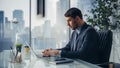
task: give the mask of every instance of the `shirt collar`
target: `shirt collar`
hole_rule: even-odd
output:
[[[79,34],[81,30],[81,29],[85,23],[81,26],[79,27],[75,30],[78,34]]]
[[[79,34],[81,29],[81,27],[79,27],[74,31],[78,32],[76,33]]]

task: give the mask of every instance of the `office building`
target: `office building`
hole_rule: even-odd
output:
[[[25,24],[23,23],[25,23],[23,17],[24,14],[22,10],[14,10],[13,13],[13,19],[16,19],[18,23],[17,24],[13,24],[13,28],[15,31],[20,32],[24,29]],[[18,30],[16,30],[16,29],[17,29]]]
[[[4,11],[0,11],[0,38],[2,39],[4,36]]]

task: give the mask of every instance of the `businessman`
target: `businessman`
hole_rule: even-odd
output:
[[[65,15],[67,22],[68,26],[73,30],[74,30],[68,43],[65,47],[60,49],[61,50],[55,49],[57,50],[53,49],[47,49],[43,51],[43,56],[52,56],[54,53],[54,56],[60,55],[62,57],[70,58],[75,59],[79,59],[92,63],[96,64],[99,63],[98,54],[98,45],[97,47],[98,43],[98,35],[95,29],[91,26],[86,23],[85,22],[83,19],[81,11],[77,8],[70,8],[65,14]]]

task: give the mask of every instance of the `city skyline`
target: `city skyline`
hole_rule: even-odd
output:
[[[0,11],[0,23],[1,21],[0,26],[1,26],[0,29],[0,43],[2,47],[3,51],[5,49],[10,49],[10,45],[11,46],[13,47],[16,41],[15,42],[16,39],[16,35],[15,37],[16,33],[16,28],[17,30],[16,25],[17,24],[12,23],[9,19],[8,17],[10,16],[6,17],[5,18],[5,14],[4,11]],[[23,15],[23,11],[21,10],[16,10],[14,11],[13,12],[13,18],[17,18],[18,22],[19,20],[20,33],[22,33],[25,28],[24,25]],[[21,35],[25,36],[20,38],[26,38],[26,41],[29,39],[25,37],[28,37],[25,35],[29,33],[23,33],[25,34],[21,34]],[[11,28],[12,26],[12,30]]]
[[[32,14],[31,27],[32,27],[31,32],[31,37],[32,45],[30,46],[34,46],[36,48],[45,48],[46,45],[46,48],[52,46],[53,48],[56,47],[61,47],[65,46],[68,40],[69,40],[69,35],[68,37],[69,31],[69,29],[66,23],[66,21],[64,15],[64,14],[69,8],[70,7],[69,0],[58,0],[58,1],[52,3],[52,5],[50,3],[53,1],[47,1],[47,9],[46,7],[47,11],[46,12],[47,16],[45,18],[41,18],[37,16],[36,17],[34,13],[35,11],[30,14]],[[18,34],[22,39],[27,40],[28,44],[29,43],[29,27],[25,27],[26,20],[29,20],[27,19],[24,20],[24,10],[22,10],[22,12],[20,9],[14,9],[12,14],[12,19],[16,18],[19,22],[17,25],[19,24],[19,27],[17,28],[22,28],[18,31],[20,31]],[[7,28],[9,28],[12,26],[12,28],[14,31],[11,30],[10,32],[6,32],[6,37],[10,37],[12,34],[12,41],[15,42],[15,34],[17,31],[17,29],[16,24],[13,23],[5,26],[11,26]],[[6,22],[11,22],[9,16],[6,16],[5,20]],[[25,30],[25,28],[28,28],[28,29]],[[32,10],[34,10],[33,7]],[[24,43],[23,40],[22,43]],[[52,10],[49,9],[54,9]],[[36,26],[33,25],[35,24]],[[18,10],[19,10],[20,10],[19,12]],[[5,23],[7,24],[9,23]],[[9,29],[5,29],[7,30]],[[54,3],[54,6],[53,4]],[[53,11],[55,12],[52,12]],[[47,43],[49,44],[46,44]]]
[[[7,17],[3,17],[5,21],[3,22],[5,27],[4,26],[5,30],[4,29],[5,33],[4,31],[5,34],[4,41],[2,41],[3,45],[8,45],[9,44],[10,46],[14,46],[14,45],[16,41],[16,32],[18,32],[18,34],[20,37],[22,39],[26,40],[28,43],[29,37],[28,35],[29,31],[29,27],[26,32],[25,30],[24,32],[25,26],[24,28],[24,23],[25,23],[23,19],[23,11],[21,10],[14,10],[13,13],[13,20],[15,17],[18,22],[17,24],[11,23],[10,19],[9,21],[9,16]],[[34,35],[38,34],[35,39],[31,39],[34,41],[35,41],[33,45],[34,47],[38,49],[38,48],[43,49],[50,47],[55,48],[56,48],[56,39],[50,35],[53,34],[51,32],[53,31],[50,31],[54,28],[51,27],[51,20],[45,20],[43,25],[38,27],[41,27],[39,28],[35,27],[33,27],[38,29],[32,30],[32,33],[34,31],[38,31],[34,33],[36,34]],[[41,32],[42,30],[41,34],[42,32],[42,37],[39,37],[40,33],[38,33],[41,28]],[[17,31],[17,27],[16,27],[17,25],[20,29],[21,27],[20,31],[21,32]],[[25,46],[25,41],[21,40],[23,41],[21,41]],[[32,37],[34,37],[33,34]],[[6,47],[8,48],[9,46]],[[18,25],[19,23],[19,27]],[[2,38],[1,40],[3,40]],[[12,41],[9,41],[10,40]]]

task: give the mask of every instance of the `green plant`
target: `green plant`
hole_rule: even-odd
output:
[[[102,29],[115,29],[120,26],[120,20],[119,22],[120,16],[118,12],[120,5],[118,4],[118,0],[94,0],[93,5],[92,3],[93,7],[89,12],[92,13],[93,16],[88,16],[87,14],[84,16],[87,16],[87,22],[88,22],[93,26],[99,26],[101,30]]]
[[[20,43],[16,43],[16,47],[21,47],[23,45]]]
[[[17,52],[21,52],[22,44],[21,43],[17,43],[16,46],[16,48]],[[16,52],[16,54],[17,54],[17,53]]]

